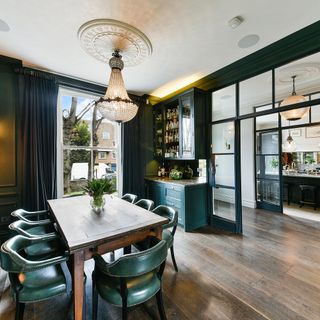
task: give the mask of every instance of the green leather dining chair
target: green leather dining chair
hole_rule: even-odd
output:
[[[138,198],[137,195],[132,194],[128,193],[127,193],[120,198],[126,201],[131,203],[135,203],[135,202],[137,199]]]
[[[43,238],[56,236],[55,241],[51,241],[47,242],[45,241],[28,246],[25,250],[27,255],[31,258],[35,259],[47,258],[55,254],[64,247],[63,243],[57,235],[53,226],[51,222],[44,223],[40,223],[35,222],[29,223],[22,220],[17,220],[9,225],[9,229],[11,229],[15,234],[19,234],[28,238]]]
[[[67,291],[66,279],[60,264],[68,259],[68,255],[63,251],[58,255],[46,259],[38,260],[31,260],[26,253],[26,249],[30,246],[45,241],[50,241],[55,240],[56,236],[44,238],[35,238],[31,239],[20,235],[17,235],[6,241],[1,247],[0,255],[2,268],[9,273],[9,278],[14,299],[16,300],[16,307],[15,320],[23,320],[23,316],[25,304],[45,300],[64,293]]]
[[[20,220],[31,223],[36,221],[36,222],[45,224],[51,221],[49,217],[49,211],[47,210],[33,211],[29,211],[22,209],[18,209],[12,212],[11,211],[11,216],[12,216]]]
[[[159,206],[152,210],[152,212],[168,219],[170,221],[169,222],[161,227],[163,228],[162,235],[162,239],[166,241],[169,250],[170,247],[171,256],[174,267],[176,272],[178,272],[178,269],[174,253],[174,236],[176,231],[178,219],[178,214],[176,210],[171,207],[163,205],[159,205]],[[143,240],[133,245],[139,250],[144,250],[147,246],[147,244],[145,240]]]
[[[93,315],[92,319],[96,320],[97,316],[98,300],[98,294],[109,303],[122,308],[122,319],[127,320],[127,308],[133,306],[143,303],[156,295],[158,307],[161,319],[166,319],[162,296],[162,279],[167,253],[167,245],[165,241],[154,238],[149,238],[147,242],[151,245],[147,250],[122,256],[114,262],[108,263],[98,254],[94,254],[95,266],[92,274],[93,302]]]
[[[154,207],[154,202],[152,200],[146,199],[141,199],[134,203],[134,204],[145,209],[149,211],[153,209]]]

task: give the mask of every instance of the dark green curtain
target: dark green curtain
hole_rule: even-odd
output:
[[[153,159],[152,134],[152,106],[148,105],[140,101],[138,113],[134,119],[122,125],[122,157],[123,179],[123,194],[128,193],[132,193],[138,195],[139,198],[145,198],[145,187],[144,178],[146,174],[146,169],[147,163]]]
[[[22,207],[28,210],[39,210],[47,207],[47,199],[51,199],[56,198],[56,143],[57,121],[57,105],[58,87],[53,76],[49,76],[38,72],[22,70],[18,70],[19,86],[19,105],[18,109],[20,128],[20,141],[22,192]]]

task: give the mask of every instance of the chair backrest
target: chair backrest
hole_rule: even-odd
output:
[[[134,204],[145,209],[149,211],[153,209],[154,207],[154,202],[152,200],[146,199],[141,199],[139,200]]]
[[[17,220],[10,224],[8,227],[12,230],[19,234],[29,238],[37,238],[40,236],[50,236],[55,234],[54,229],[50,221],[48,224],[43,224],[29,223],[22,220]]]
[[[171,207],[163,205],[160,205],[153,209],[152,212],[168,219],[169,219],[169,222],[161,227],[163,227],[163,229],[172,228],[173,228],[172,233],[173,236],[174,234],[177,226],[178,220],[178,212],[174,209]]]
[[[5,270],[9,272],[18,272],[31,271],[43,268],[52,265],[60,263],[64,261],[68,260],[68,256],[64,253],[47,259],[39,260],[29,260],[28,256],[25,255],[24,251],[27,247],[38,243],[42,243],[46,241],[53,241],[58,238],[56,235],[49,237],[41,238],[43,237],[35,238],[31,239],[20,235],[18,235],[11,238],[1,245],[1,267]]]
[[[48,210],[32,211],[27,211],[23,209],[18,209],[12,212],[11,211],[11,216],[12,216],[20,220],[31,223],[34,222],[38,222],[40,221],[45,223],[50,222]]]
[[[118,277],[124,277],[124,278],[137,276],[153,271],[157,270],[160,265],[166,260],[168,250],[167,246],[166,241],[155,238],[150,238],[153,246],[147,250],[122,256],[114,262],[109,264],[98,254],[94,255],[95,263],[95,270],[98,269],[98,271],[103,273],[109,276]]]
[[[132,194],[128,193],[127,193],[120,198],[126,201],[131,203],[135,203],[135,202],[137,199],[138,198],[137,195]]]

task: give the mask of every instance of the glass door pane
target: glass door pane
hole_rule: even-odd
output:
[[[212,150],[210,167],[211,165],[211,172],[210,183],[212,187],[212,212],[214,216],[228,220],[235,223],[236,222],[235,205],[236,201],[235,196],[235,157],[234,150],[235,146],[234,139],[235,138],[234,121],[217,124],[212,126]]]
[[[279,153],[279,138],[278,129],[273,131],[261,131],[256,133],[256,189],[257,207],[277,211],[281,211],[280,194],[280,169],[281,165]]]
[[[180,129],[181,145],[181,157],[186,158],[193,158],[194,156],[193,133],[194,132],[193,127],[193,123],[192,119],[193,119],[192,96],[188,94],[183,96],[180,99],[181,115],[181,119],[180,121],[181,125]]]

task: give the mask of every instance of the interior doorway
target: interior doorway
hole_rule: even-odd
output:
[[[296,126],[292,129],[282,129],[282,157],[283,193],[283,213],[294,217],[317,221],[320,221],[319,194],[320,190],[320,125],[314,126]]]

